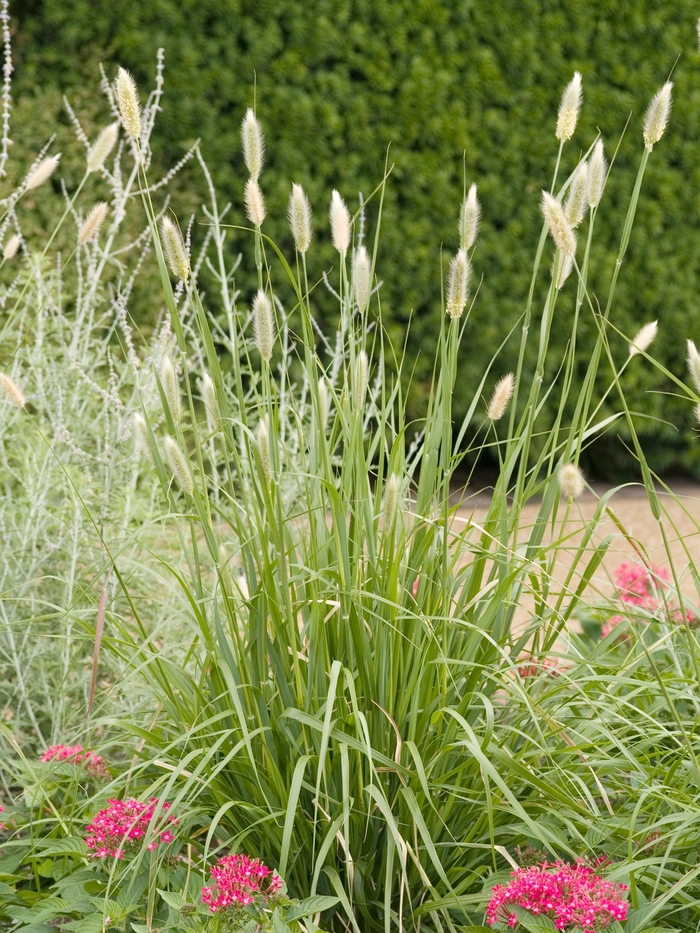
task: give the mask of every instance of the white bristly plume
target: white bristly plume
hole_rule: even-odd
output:
[[[476,184],[472,184],[465,199],[464,200],[460,212],[459,224],[460,242],[462,248],[469,250],[475,241],[478,231],[481,212],[480,205],[477,196],[477,188]]]
[[[164,442],[166,459],[173,475],[182,489],[188,494],[192,496],[194,489],[194,484],[191,473],[188,459],[181,449],[175,439],[170,436],[166,436]]]
[[[698,392],[700,392],[700,354],[692,340],[687,340],[687,347],[688,352],[687,359],[689,371]]]
[[[107,215],[108,210],[108,206],[106,202],[97,202],[93,207],[80,228],[78,239],[81,244],[88,242],[96,238],[99,234],[100,229]]]
[[[218,430],[219,422],[219,410],[215,386],[213,381],[209,374],[205,373],[201,382],[201,395],[204,403],[207,419],[209,429],[212,433]]]
[[[576,228],[583,220],[588,207],[589,165],[584,161],[577,168],[572,178],[564,207],[566,217],[572,228]]]
[[[38,187],[50,178],[58,166],[61,154],[43,159],[39,164],[29,175],[26,181],[26,190],[31,190]]]
[[[487,414],[488,418],[492,421],[496,421],[503,417],[513,395],[515,384],[515,378],[513,373],[508,373],[500,379],[495,388],[488,407]]]
[[[351,227],[351,216],[342,198],[337,190],[333,190],[329,212],[332,242],[334,247],[342,255],[346,254],[350,243]]]
[[[353,259],[353,281],[354,295],[357,308],[360,314],[364,314],[369,305],[371,293],[371,261],[368,253],[364,245],[360,245],[355,252]]]
[[[658,329],[658,322],[654,321],[643,326],[636,335],[629,346],[629,352],[630,356],[645,352],[649,347],[657,335]]]
[[[117,142],[119,129],[119,124],[115,122],[102,129],[93,145],[89,149],[87,157],[87,170],[89,174],[102,168],[107,158],[112,151]]]
[[[556,138],[561,141],[567,141],[572,137],[576,127],[582,102],[582,83],[581,74],[576,70],[572,79],[566,87],[563,93],[558,114],[556,130]]]
[[[18,234],[13,234],[6,243],[3,249],[3,257],[6,261],[14,258],[18,251],[21,244],[21,240]]]
[[[190,264],[182,237],[178,228],[170,218],[165,216],[161,224],[161,233],[164,251],[166,259],[174,276],[184,281],[188,280],[190,273]]]
[[[261,226],[266,216],[266,211],[264,198],[258,182],[252,177],[247,182],[244,191],[244,198],[246,214],[251,223],[257,226]]]
[[[304,254],[309,248],[312,236],[312,229],[311,208],[307,197],[301,185],[293,183],[288,210],[288,217],[291,231],[294,238],[296,250]]]
[[[252,178],[257,181],[263,166],[264,158],[264,140],[261,126],[253,110],[249,107],[241,124],[241,131],[245,164]]]
[[[446,310],[448,315],[453,318],[460,318],[465,308],[469,293],[468,289],[471,270],[471,265],[465,248],[461,248],[451,261],[447,277],[446,300]]]
[[[643,136],[646,149],[651,151],[654,145],[662,138],[668,122],[671,108],[671,93],[673,86],[672,82],[666,82],[662,88],[655,94],[650,103],[645,118]]]
[[[386,533],[390,533],[394,525],[399,505],[401,492],[401,480],[396,474],[392,473],[386,482],[383,506],[383,528]]]
[[[330,405],[327,384],[325,378],[321,377],[318,381],[318,396],[320,427],[325,429],[329,413]]]
[[[601,201],[607,178],[607,164],[604,152],[603,142],[600,138],[596,143],[590,160],[589,173],[589,181],[588,200],[591,208],[596,207]]]
[[[551,272],[554,286],[557,291],[562,288],[569,276],[573,268],[573,259],[571,256],[562,254],[561,252],[557,251],[553,260]]]
[[[364,407],[365,397],[367,389],[369,376],[368,371],[368,359],[365,351],[360,351],[357,356],[355,363],[353,393],[353,399],[356,410],[362,410]]]
[[[261,419],[258,426],[257,437],[257,443],[262,465],[263,473],[269,483],[272,479],[272,470],[270,450],[269,431],[265,419]]]
[[[561,491],[564,496],[568,499],[576,499],[582,494],[585,488],[585,482],[582,473],[578,466],[572,463],[562,465],[559,471],[558,478]]]
[[[144,454],[151,463],[153,463],[153,456],[149,440],[149,436],[146,421],[140,412],[133,415],[133,425],[135,442],[138,450]]]
[[[700,424],[700,404],[699,404],[695,406],[694,411],[696,419]]]
[[[181,412],[181,404],[179,382],[172,362],[169,356],[164,356],[161,365],[160,377],[164,393],[172,418],[176,422],[180,420]]]
[[[565,255],[574,256],[576,251],[576,236],[566,217],[561,203],[549,193],[542,191],[542,212],[556,246]]]
[[[127,134],[133,139],[139,141],[141,134],[141,112],[137,88],[134,78],[125,68],[119,67],[115,83],[115,92],[123,126]]]
[[[253,318],[256,344],[262,359],[269,363],[274,351],[275,335],[275,320],[271,301],[265,292],[260,288],[253,301]]]
[[[26,403],[26,398],[15,381],[4,373],[0,373],[0,385],[9,402],[15,407],[21,409],[25,407]]]

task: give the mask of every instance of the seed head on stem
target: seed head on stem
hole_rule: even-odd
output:
[[[475,241],[478,231],[481,212],[480,205],[477,196],[477,188],[476,184],[472,184],[469,189],[467,196],[463,201],[460,213],[459,225],[460,241],[462,248],[469,250]]]
[[[576,236],[567,219],[561,203],[549,193],[542,191],[542,212],[556,246],[565,255],[574,256],[576,249]]]
[[[175,278],[187,281],[190,274],[190,264],[180,230],[170,218],[165,216],[161,224],[161,233],[165,257]]]
[[[93,207],[83,223],[80,229],[78,237],[79,243],[83,244],[97,238],[101,227],[108,213],[108,206],[106,202],[97,202]]]
[[[153,456],[150,444],[148,431],[146,422],[142,414],[137,412],[133,416],[133,424],[135,441],[138,450],[142,452],[151,463],[153,463]]]
[[[13,234],[7,241],[3,249],[3,257],[5,261],[10,260],[15,257],[21,244],[21,240],[18,234]]]
[[[600,138],[596,143],[590,160],[589,175],[588,201],[591,208],[596,207],[601,201],[607,178],[607,164],[604,152],[603,142]]]
[[[368,253],[364,245],[360,245],[355,252],[353,259],[353,279],[354,295],[357,308],[360,314],[364,314],[369,305],[371,293],[371,261]]]
[[[262,360],[269,362],[273,354],[275,339],[275,320],[271,301],[265,292],[260,288],[255,297],[253,303],[253,316],[256,344]]]
[[[588,196],[589,178],[589,165],[584,161],[576,169],[570,184],[566,201],[564,207],[564,211],[567,219],[572,228],[575,228],[582,222],[589,204]]]
[[[266,215],[265,201],[261,190],[257,180],[252,177],[247,182],[244,191],[244,198],[246,214],[251,223],[259,227],[264,222]]]
[[[629,345],[629,355],[632,356],[645,352],[649,347],[657,335],[658,329],[658,322],[654,321],[643,326],[638,332],[632,341]]]
[[[351,216],[342,198],[337,190],[333,190],[331,198],[331,202],[329,212],[332,242],[334,247],[342,255],[346,254],[350,243],[351,225]]]
[[[252,108],[248,108],[241,125],[241,131],[245,164],[252,178],[257,182],[264,163],[264,140],[261,126]]]
[[[38,187],[50,178],[58,166],[61,155],[60,154],[43,159],[29,175],[26,181],[26,191],[32,190]]]
[[[23,393],[15,381],[9,376],[0,372],[0,386],[11,405],[19,409],[25,408],[26,403],[26,399]]]
[[[687,340],[687,349],[688,353],[687,358],[689,372],[698,392],[700,392],[700,354],[692,340]]]
[[[459,318],[463,314],[469,295],[469,280],[471,272],[471,265],[465,248],[461,248],[450,262],[447,278],[446,289],[446,310],[448,315],[453,318]]]
[[[263,474],[268,483],[272,481],[272,471],[269,433],[266,421],[263,417],[258,424],[257,437],[257,443],[262,465]]]
[[[205,408],[209,430],[213,433],[218,430],[219,422],[219,411],[218,404],[214,382],[209,374],[205,373],[202,379],[201,386],[201,393]]]
[[[397,513],[401,494],[401,481],[399,476],[392,472],[387,481],[385,489],[383,507],[383,527],[386,534],[392,532]]]
[[[288,219],[297,250],[302,254],[308,251],[312,236],[312,229],[311,208],[307,197],[301,185],[293,183],[288,210]]]
[[[132,75],[124,67],[119,67],[115,83],[115,93],[123,127],[128,135],[137,142],[140,138],[142,126],[141,121],[141,111],[136,83]]]
[[[170,436],[166,436],[164,442],[166,459],[173,475],[182,489],[188,494],[192,496],[194,489],[194,483],[191,473],[188,459],[181,449],[176,440]]]
[[[570,499],[576,499],[582,494],[585,488],[585,482],[582,473],[578,466],[572,463],[567,463],[562,466],[559,471],[558,478],[561,491],[565,498]]]
[[[558,114],[556,130],[556,138],[562,142],[567,141],[572,137],[576,127],[582,102],[582,80],[581,75],[577,70],[563,93]]]
[[[515,378],[513,373],[508,373],[500,379],[495,388],[489,404],[487,413],[488,417],[491,421],[496,421],[502,418],[506,411],[514,392]]]
[[[358,353],[355,363],[353,391],[353,397],[354,405],[356,410],[363,410],[368,383],[368,360],[366,352],[363,350]]]
[[[554,287],[558,292],[562,288],[569,276],[573,268],[573,259],[571,256],[562,254],[560,251],[556,251],[551,271]]]
[[[163,390],[171,416],[175,422],[179,421],[181,416],[181,407],[180,390],[177,375],[172,362],[169,356],[164,356],[162,360],[160,375]]]
[[[100,170],[116,144],[118,138],[119,124],[115,122],[102,129],[93,145],[89,149],[87,157],[87,171],[89,173]]]
[[[651,151],[653,147],[662,137],[666,128],[670,114],[671,106],[671,94],[673,86],[673,82],[666,82],[660,90],[655,94],[650,103],[645,118],[643,136],[646,150]]]

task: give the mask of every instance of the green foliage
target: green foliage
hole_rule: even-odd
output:
[[[477,181],[485,215],[475,263],[482,314],[465,336],[455,402],[458,415],[465,411],[483,368],[524,310],[541,190],[550,185],[555,152],[553,130],[560,92],[575,68],[583,73],[585,102],[579,128],[564,157],[566,175],[600,129],[610,153],[631,116],[604,205],[590,275],[592,293],[604,305],[625,206],[636,174],[642,116],[650,97],[672,71],[677,90],[671,125],[648,172],[626,269],[619,284],[614,324],[629,338],[644,321],[659,319],[660,335],[654,351],[669,370],[683,376],[684,337],[700,334],[697,257],[700,248],[698,130],[700,122],[700,70],[695,35],[696,4],[691,1],[566,0],[502,0],[495,4],[425,0],[203,0],[194,3],[175,0],[23,0],[13,11],[17,24],[17,92],[37,114],[56,112],[57,88],[68,92],[79,112],[89,108],[84,89],[95,82],[98,61],[122,63],[145,86],[153,77],[143,64],[154,61],[157,46],[165,47],[167,95],[155,137],[157,157],[171,163],[199,136],[222,198],[234,201],[233,222],[243,222],[242,189],[245,178],[238,137],[240,119],[255,97],[268,139],[268,166],[262,180],[270,211],[267,231],[281,244],[289,244],[284,217],[290,179],[303,183],[311,198],[319,231],[324,231],[328,192],[335,186],[346,196],[369,195],[381,178],[388,145],[394,169],[386,194],[381,248],[383,320],[397,338],[413,314],[408,359],[417,358],[409,403],[413,414],[424,413],[440,311],[440,243],[450,252],[456,247],[455,224],[464,182]],[[662,471],[681,468],[700,474],[691,406],[667,394],[674,387],[661,373],[636,366],[628,388],[631,409],[646,412],[639,425],[652,467]],[[618,477],[637,473],[617,434],[630,441],[625,427],[611,429],[584,464],[596,475]],[[571,303],[562,306],[552,329],[552,366],[561,357],[570,329]],[[595,341],[595,324],[584,312],[579,333],[583,360]],[[330,249],[317,250],[310,273],[314,280],[333,263]],[[499,370],[513,369],[518,347],[511,340],[499,360]],[[317,310],[332,320],[326,294],[316,293]],[[613,336],[613,347],[624,352],[624,339]],[[246,242],[233,235],[234,250]]]

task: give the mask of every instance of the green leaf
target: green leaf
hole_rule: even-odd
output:
[[[45,848],[43,848],[41,853],[44,857],[52,855],[74,855],[86,858],[88,855],[88,850],[84,840],[78,837],[69,837],[64,839],[54,840],[48,840]]]
[[[528,911],[518,906],[514,906],[512,911],[516,914],[519,923],[530,933],[552,933],[557,929],[551,919],[541,916],[535,916]]]
[[[291,933],[290,927],[287,924],[283,919],[280,908],[279,907],[274,910],[272,921],[272,925],[273,933]]]
[[[177,911],[180,911],[184,905],[188,903],[186,899],[180,893],[167,891],[158,888],[158,892],[164,901],[172,908]]]
[[[331,908],[335,906],[339,903],[339,898],[331,896],[322,896],[320,895],[307,898],[292,906],[286,912],[286,916],[287,920],[294,920],[315,914]]]

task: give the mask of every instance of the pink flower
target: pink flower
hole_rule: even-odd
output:
[[[143,844],[159,802],[158,798],[151,798],[148,803],[141,802],[132,797],[127,800],[108,799],[109,806],[98,813],[86,827],[86,845],[92,850],[91,857],[102,858],[110,857],[122,859],[126,850],[137,849]],[[159,832],[155,829],[155,835],[159,839],[152,839],[146,846],[149,851],[155,850],[160,842],[169,843],[174,837],[167,829]],[[178,819],[168,814],[167,821],[172,825],[177,825]],[[163,811],[170,810],[170,804],[166,802],[162,806]]]
[[[85,769],[92,777],[105,780],[109,779],[109,773],[104,759],[100,756],[91,751],[85,752],[81,745],[73,745],[69,746],[58,744],[47,749],[40,758],[40,762],[61,761],[67,761],[77,765],[83,765]]]
[[[653,610],[657,607],[658,601],[657,597],[659,589],[667,585],[669,578],[668,571],[659,567],[653,566],[653,574],[641,564],[623,563],[618,568],[615,574],[616,584],[618,588],[618,597],[624,602]]]
[[[244,855],[237,853],[220,858],[210,871],[214,884],[202,888],[202,902],[207,905],[212,913],[238,905],[244,906],[254,903],[256,897],[261,897],[265,902],[280,890],[283,883],[281,878],[258,859],[251,859]]]
[[[607,636],[617,625],[623,621],[623,617],[619,615],[615,615],[603,624],[601,633],[603,638]]]

